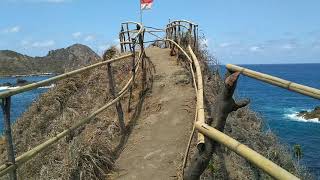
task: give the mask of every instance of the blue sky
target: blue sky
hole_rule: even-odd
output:
[[[153,10],[145,11],[143,20],[145,25],[163,27],[171,19],[185,19],[193,21],[199,24],[201,31],[208,38],[203,43],[208,45],[210,52],[222,63],[252,64],[291,63],[320,63],[320,10],[320,1],[316,0],[303,1],[299,0],[210,0],[197,1],[185,0],[155,0]],[[47,54],[47,50],[66,47],[75,43],[86,44],[99,53],[109,46],[117,43],[118,32],[121,22],[130,20],[139,21],[139,0],[122,1],[96,0],[0,0],[0,49],[9,49],[33,56],[42,56]]]

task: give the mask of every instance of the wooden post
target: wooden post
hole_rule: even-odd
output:
[[[135,48],[136,44],[135,39],[131,40],[133,41],[132,52],[133,50],[132,59],[132,68],[131,70],[133,78],[133,82],[131,86],[130,85],[129,96],[128,103],[127,112],[130,112],[131,110],[131,104],[132,92],[134,84],[135,74],[135,59],[136,55]]]
[[[126,26],[127,30],[128,40],[129,42],[131,38],[130,36],[129,29],[129,25],[127,22]],[[129,43],[130,52],[133,52],[132,47],[131,43],[130,45]]]
[[[180,20],[178,23],[178,44],[182,43],[181,42],[181,33]]]
[[[120,45],[121,49],[121,53],[125,52],[124,51],[124,45],[126,45],[121,42],[125,42],[123,40],[123,31],[124,33],[123,25],[121,25],[121,30],[119,36]]]
[[[233,99],[233,96],[239,76],[239,72],[229,75],[225,80],[225,85],[223,89],[216,98],[215,102],[215,106],[211,107],[211,115],[210,113],[211,118],[207,120],[208,125],[209,125],[221,132],[223,132],[225,127],[226,120],[229,114],[230,113],[249,104],[249,100],[245,100],[237,102]],[[197,150],[193,157],[192,157],[190,165],[186,170],[184,174],[184,180],[198,180],[203,172],[207,167],[212,157],[212,155],[219,145],[220,144],[206,136],[205,141],[203,148]],[[205,123],[198,120],[196,123],[203,125]],[[191,49],[190,45],[188,49]],[[197,130],[199,128],[196,126]]]
[[[5,129],[5,133],[7,148],[8,164],[13,165],[15,165],[15,155],[14,151],[12,133],[11,129],[10,116],[11,100],[11,96],[7,97],[2,99],[2,103],[1,105],[3,110],[3,114]],[[10,172],[10,179],[13,180],[17,180],[16,168]]]
[[[141,53],[143,53],[141,58],[143,59],[141,59],[142,63],[141,61],[142,77],[142,82],[141,86],[142,88],[142,92],[141,97],[143,94],[145,89],[146,75],[145,61],[144,59],[146,55],[145,56],[144,45],[144,32],[145,34],[144,30],[141,35],[140,33],[139,40],[139,41],[141,48]]]
[[[193,29],[192,31],[193,26],[190,22],[189,24],[188,37],[188,42],[189,40],[188,44],[191,44],[192,42],[192,33]]]
[[[124,51],[122,40],[122,33],[120,31],[119,37],[120,45],[121,53],[125,52]]]
[[[198,28],[196,24],[194,27],[194,33],[193,31],[194,35],[192,36],[194,36],[193,40],[194,38],[194,48],[197,52],[196,45],[197,47],[197,39],[198,41],[197,36],[197,30]]]
[[[108,76],[109,82],[108,80],[109,86],[109,91],[114,99],[116,98],[115,85],[113,75],[112,68],[110,63],[107,63],[107,70]],[[116,108],[118,116],[118,119],[120,127],[121,133],[124,134],[126,130],[125,127],[126,129],[125,125],[123,112],[121,103],[119,100],[116,104]]]

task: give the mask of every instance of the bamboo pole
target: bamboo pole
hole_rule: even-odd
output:
[[[205,123],[205,119],[204,102],[204,94],[203,81],[201,69],[200,64],[190,45],[188,45],[188,49],[190,53],[194,63],[196,70],[198,87],[197,96],[197,107],[198,117],[197,122],[204,123]],[[199,150],[200,149],[204,146],[204,142],[205,143],[203,134],[199,133],[198,134],[198,142],[197,146]]]
[[[8,162],[13,165],[15,165],[15,157],[13,141],[12,134],[10,118],[11,100],[11,96],[4,98],[1,105],[3,110],[3,116],[5,128],[5,135],[6,139],[7,151]],[[16,180],[17,178],[16,170],[10,172],[10,179],[12,180]]]
[[[128,32],[127,33],[129,42],[130,41],[131,41],[130,33]],[[129,44],[130,51],[132,54],[132,48],[131,44]],[[130,31],[129,30],[129,24],[126,24],[127,31]]]
[[[131,52],[130,54],[122,56],[105,61],[101,62],[85,67],[79,69],[63,74],[44,80],[39,82],[30,84],[14,89],[6,91],[0,93],[0,98],[3,98],[11,96],[28,91],[40,87],[45,86],[58,81],[64,79],[68,78],[80,73],[85,72],[92,69],[99,67],[108,63],[109,63],[124,59],[129,57],[133,55],[132,54]]]
[[[113,98],[114,99],[116,98],[115,85],[113,75],[112,68],[110,63],[107,63],[107,70],[108,76],[109,82],[108,80],[109,86],[109,91]],[[116,104],[116,109],[118,117],[119,124],[120,126],[121,134],[124,134],[126,130],[126,126],[125,125],[123,112],[122,108],[121,101],[118,101]]]
[[[197,121],[195,124],[196,129],[210,138],[225,146],[231,150],[244,158],[256,166],[264,171],[271,176],[276,179],[285,180],[296,180],[300,179],[298,178],[287,171],[266,158],[260,154],[253,150],[248,147],[214,128],[204,123]]]
[[[170,25],[171,24],[178,22],[183,22],[189,24],[198,25],[190,21],[186,20],[173,20],[175,21],[171,21]]]
[[[136,74],[135,73],[135,57],[136,59],[135,48],[136,44],[134,42],[133,49],[133,54],[131,64],[132,62],[131,66],[132,70],[131,68],[131,73],[134,78]],[[132,93],[132,89],[133,87],[131,86],[129,91],[129,95],[128,102],[127,112],[130,112],[131,110],[131,103]]]
[[[289,81],[273,76],[255,71],[238,66],[230,64],[227,64],[226,67],[231,71],[235,71],[240,72],[244,75],[273,85],[286,89],[317,99],[320,99],[320,90],[318,89],[306,86],[296,83]]]

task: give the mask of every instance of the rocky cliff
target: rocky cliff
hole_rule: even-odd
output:
[[[0,50],[0,76],[25,75],[33,74],[52,73],[56,73],[58,74],[90,63],[99,58],[99,56],[87,46],[79,44],[74,44],[72,46],[55,50],[51,50],[46,56],[42,57],[32,57],[8,50]]]

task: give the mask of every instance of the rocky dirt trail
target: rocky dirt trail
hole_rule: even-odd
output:
[[[156,71],[154,75],[154,82],[152,91],[148,96],[145,101],[142,112],[132,132],[124,149],[116,163],[117,171],[113,174],[111,179],[128,180],[134,179],[141,180],[164,180],[177,179],[179,175],[184,153],[192,127],[192,123],[194,119],[195,103],[196,105],[195,93],[191,83],[192,82],[186,70],[177,64],[175,57],[170,57],[170,49],[162,49],[153,47],[146,49],[146,54],[154,64]]]

